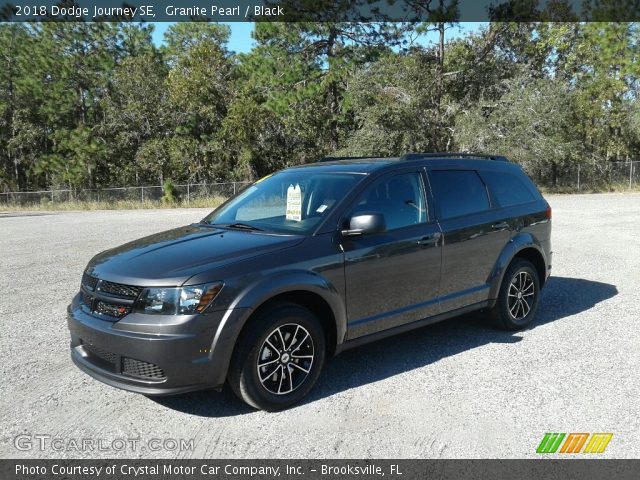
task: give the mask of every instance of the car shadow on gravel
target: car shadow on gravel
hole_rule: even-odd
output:
[[[349,389],[375,382],[428,365],[444,358],[491,343],[517,343],[523,339],[518,332],[507,332],[494,329],[479,312],[465,315],[349,350],[328,361],[316,386],[303,403],[309,403]],[[531,329],[586,311],[603,301],[615,296],[618,292],[614,285],[582,279],[562,277],[550,277],[543,291],[535,321]],[[169,408],[198,416],[217,417],[239,415],[255,411],[236,398],[228,387],[220,393],[210,392],[199,392],[169,397],[158,397],[153,400]]]
[[[228,386],[225,385],[224,389],[220,392],[208,390],[169,396],[153,397],[148,397],[148,399],[170,409],[197,416],[208,417],[227,417],[241,415],[256,411],[238,399]]]

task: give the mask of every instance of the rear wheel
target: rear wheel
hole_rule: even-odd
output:
[[[250,405],[262,410],[277,410],[289,407],[302,399],[311,390],[319,375],[325,359],[325,339],[323,330],[317,318],[308,310],[296,304],[279,304],[251,320],[237,346],[229,373],[229,383],[237,396]]]
[[[495,306],[489,311],[489,316],[498,327],[508,330],[519,330],[525,328],[533,321],[538,305],[540,289],[540,283],[537,271],[532,263],[524,259],[516,258],[510,265],[505,274]]]

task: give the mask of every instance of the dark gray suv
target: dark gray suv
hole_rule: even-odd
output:
[[[475,310],[485,310],[500,327],[513,330],[526,327],[534,319],[540,292],[551,270],[551,209],[521,168],[502,157],[458,154],[409,154],[399,158],[328,158],[313,164],[283,170],[258,181],[195,224],[153,235],[96,255],[86,268],[79,292],[68,308],[72,360],[84,371],[107,384],[148,395],[164,395],[229,385],[242,400],[259,409],[276,410],[290,406],[304,397],[316,382],[326,358],[357,345]]]

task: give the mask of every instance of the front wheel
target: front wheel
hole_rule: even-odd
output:
[[[229,384],[238,397],[253,407],[270,411],[284,409],[298,402],[311,390],[319,375],[325,359],[325,337],[322,327],[316,317],[308,310],[296,304],[279,304],[250,321],[239,340],[229,373]]]
[[[540,283],[537,271],[532,263],[524,259],[516,258],[510,265],[505,274],[495,306],[489,311],[489,316],[497,326],[506,330],[519,330],[527,327],[533,321],[538,306],[540,289]]]

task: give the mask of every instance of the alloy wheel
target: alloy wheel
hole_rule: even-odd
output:
[[[508,291],[508,306],[509,312],[513,319],[518,320],[524,319],[529,313],[534,303],[536,293],[535,288],[535,284],[532,275],[528,272],[524,270],[520,270],[515,274],[510,283]]]
[[[269,392],[276,395],[284,395],[292,392],[302,385],[310,373],[314,358],[314,346],[313,339],[308,330],[301,325],[294,323],[288,323],[275,328],[267,337],[260,348],[256,365],[258,377],[262,386]]]

